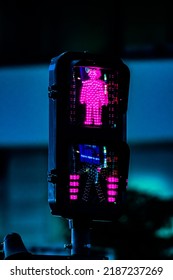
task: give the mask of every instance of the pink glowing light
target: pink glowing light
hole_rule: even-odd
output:
[[[76,195],[70,195],[70,200],[77,200],[78,196]]]
[[[102,114],[102,107],[103,105],[107,106],[108,104],[108,96],[107,87],[106,83],[102,80],[99,79],[101,75],[101,72],[99,68],[89,68],[88,73],[89,79],[85,81],[81,82],[83,83],[81,91],[80,100],[81,104],[86,104],[86,112],[84,125],[92,125],[93,123],[98,126],[102,125],[102,120],[101,122]]]
[[[107,188],[110,189],[117,189],[118,188],[118,184],[107,184]]]
[[[70,195],[69,196],[70,200],[76,200],[78,199],[78,195],[76,194],[80,191],[79,190],[77,187],[79,186],[79,182],[80,176],[77,174],[70,174],[70,178],[69,187],[70,185],[69,191]]]
[[[109,196],[114,196],[118,194],[118,192],[117,191],[109,190],[107,191],[109,192],[107,192]]]
[[[72,186],[79,186],[79,182],[75,181],[70,181],[69,185]]]
[[[97,171],[100,172],[101,171],[101,167],[97,167]]]
[[[79,180],[80,176],[76,174],[72,175],[70,175],[70,180]]]
[[[119,182],[119,178],[115,177],[109,177],[108,176],[107,181],[112,183],[113,182]]]
[[[108,188],[107,192],[108,198],[107,197],[108,202],[113,202],[113,204],[116,200],[116,196],[118,195],[118,191],[114,190],[117,189],[118,189],[118,185],[117,183],[119,182],[119,178],[117,177],[111,176],[107,178],[108,183],[107,186],[107,190]]]
[[[115,197],[108,197],[108,202],[115,202],[116,201]]]
[[[79,189],[77,188],[70,188],[69,191],[71,193],[78,193],[79,191]]]

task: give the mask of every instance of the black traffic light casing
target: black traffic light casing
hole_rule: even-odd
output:
[[[93,220],[112,220],[123,203],[125,198],[128,178],[129,160],[129,148],[126,142],[126,117],[128,102],[128,98],[130,75],[129,69],[120,58],[110,58],[107,56],[96,55],[85,52],[65,52],[60,55],[51,59],[49,67],[49,134],[48,157],[48,200],[52,214],[71,219],[75,219],[83,217]]]

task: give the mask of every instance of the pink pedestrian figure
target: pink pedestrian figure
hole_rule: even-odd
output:
[[[82,82],[82,86],[80,98],[80,103],[82,104],[86,104],[86,112],[84,125],[92,125],[93,123],[98,126],[102,125],[102,120],[101,122],[102,114],[102,106],[107,106],[108,104],[108,98],[107,85],[104,81],[100,79],[101,74],[101,70],[98,68],[88,68],[88,73],[89,79],[85,81]]]

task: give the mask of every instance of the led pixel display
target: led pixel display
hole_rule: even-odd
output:
[[[98,67],[85,66],[74,66],[73,69],[73,77],[71,89],[70,94],[70,123],[75,125],[79,125],[89,127],[99,127],[103,126],[116,127],[116,119],[118,116],[118,72],[112,72],[111,69],[106,69]]]
[[[119,178],[120,174],[119,169],[119,161],[118,157],[114,151],[108,147],[104,146],[93,145],[85,144],[81,144],[77,145],[72,145],[72,152],[70,160],[71,164],[69,179],[69,200],[80,200],[84,202],[97,203],[107,202],[110,203],[116,203],[119,190]],[[126,178],[121,178],[121,183],[126,184]]]

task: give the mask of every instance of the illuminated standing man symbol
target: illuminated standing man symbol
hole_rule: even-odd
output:
[[[98,68],[86,68],[89,78],[88,80],[82,82],[82,86],[80,98],[80,103],[82,104],[86,104],[86,112],[84,125],[91,125],[93,124],[98,126],[102,125],[102,106],[107,106],[108,104],[108,97],[107,86],[106,82],[100,79],[101,75],[101,70]]]

